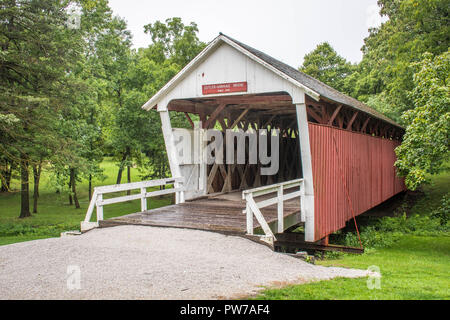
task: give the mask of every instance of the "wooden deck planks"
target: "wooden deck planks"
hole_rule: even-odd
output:
[[[246,217],[243,211],[245,208],[245,201],[239,198],[236,192],[223,195],[218,195],[210,198],[200,199],[180,204],[172,205],[146,211],[131,214],[106,220],[100,222],[100,227],[106,227],[125,224],[185,228],[213,231],[228,233],[242,234],[246,234]],[[300,204],[297,198],[284,202],[284,217],[298,213],[300,209]],[[266,220],[269,224],[277,220],[277,207],[274,205],[261,210]],[[260,227],[259,223],[254,218],[254,225],[255,229]]]

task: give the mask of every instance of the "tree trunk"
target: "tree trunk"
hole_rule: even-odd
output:
[[[116,183],[116,184],[120,184],[121,182],[123,168],[121,164],[118,171],[118,173]]]
[[[37,213],[37,207],[39,195],[39,187],[40,177],[41,173],[42,165],[40,162],[39,165],[33,165],[33,173],[34,183],[33,202],[33,213]]]
[[[21,181],[21,209],[19,218],[24,218],[29,217],[31,216],[29,202],[29,179],[28,162],[25,158],[23,154],[21,157],[20,165]]]
[[[0,192],[5,192],[8,190],[6,184],[6,178],[8,170],[8,161],[6,160],[4,160],[4,162],[2,160],[2,165],[4,164],[4,167],[0,167],[1,171],[0,172],[1,185]]]
[[[129,164],[127,167],[127,182],[130,183],[131,181],[131,169]],[[127,193],[127,195],[130,195],[131,194],[131,190],[128,190]]]
[[[34,187],[33,203],[33,213],[37,213],[38,197],[36,195],[36,187]]]
[[[37,192],[37,196],[40,197],[39,189],[40,183],[40,178],[42,170],[42,162],[40,162],[38,166],[37,184],[37,186],[38,186],[36,190]]]
[[[6,181],[6,186],[8,191],[10,191],[10,186],[12,175],[12,171],[14,170],[15,166],[16,165],[12,162],[10,165],[9,170],[7,174]]]
[[[117,178],[116,183],[116,184],[120,184],[121,182],[123,169],[124,167],[124,163],[127,157],[127,155],[126,151],[123,155],[122,160],[120,164]]]
[[[72,205],[73,203],[72,195],[71,191],[72,187],[72,179],[71,168],[70,170],[70,174],[68,188],[69,186],[69,205]]]
[[[76,188],[76,181],[75,170],[76,169],[72,168],[70,170],[71,185],[72,189],[73,199],[75,204],[75,208],[79,209],[80,207],[80,205],[77,197]]]
[[[10,190],[10,184],[12,173],[13,168],[13,164],[11,163],[7,160],[5,160],[4,163],[4,168],[2,168],[0,175],[1,181],[1,185],[0,192],[9,192]]]
[[[92,176],[93,175],[89,174],[89,178],[88,179],[89,183],[88,187],[89,201],[90,203],[92,196]]]

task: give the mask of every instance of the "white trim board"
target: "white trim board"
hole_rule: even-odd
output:
[[[158,109],[161,110],[159,104],[164,101],[162,104],[164,109],[170,100],[167,98],[177,85],[190,74],[195,71],[195,69],[219,48],[225,44],[233,48],[265,69],[270,71],[277,76],[300,90],[295,90],[291,89],[289,93],[295,101],[296,99],[295,95],[292,95],[292,91],[304,92],[313,98],[319,100],[320,95],[316,92],[308,88],[294,79],[270,65],[247,50],[238,45],[223,35],[220,35],[212,41],[188,64],[162,88],[141,107],[147,111],[158,105]],[[197,90],[194,96],[183,95],[181,96],[176,95],[174,98],[181,99],[183,98],[206,97]],[[247,81],[251,82],[251,79],[236,79],[236,81]],[[249,93],[265,93],[263,92],[246,92]],[[276,89],[265,92],[274,92]],[[232,95],[230,94],[222,94],[225,95]],[[232,62],[230,65],[234,65]]]

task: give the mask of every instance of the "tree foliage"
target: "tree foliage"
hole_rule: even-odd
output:
[[[200,41],[197,34],[198,30],[195,22],[185,26],[180,18],[169,18],[164,23],[159,21],[145,26],[145,32],[150,35],[152,42],[147,48],[141,48],[136,52],[132,52],[125,77],[125,89],[122,96],[123,100],[116,109],[112,129],[111,140],[121,168],[138,163],[143,169],[143,178],[159,178],[166,177],[169,169],[161,129],[159,116],[155,111],[145,112],[140,107],[163,86],[193,58],[204,48],[205,44]],[[177,126],[186,122],[184,115],[181,116],[174,114],[171,121]]]
[[[299,69],[331,86],[360,100],[406,127],[406,132],[403,143],[397,150],[398,160],[396,164],[399,174],[406,177],[407,188],[414,189],[427,180],[427,175],[439,172],[449,155],[448,134],[449,119],[448,82],[448,50],[450,44],[449,0],[379,0],[380,13],[389,19],[379,27],[369,29],[369,35],[364,41],[362,62],[354,66],[349,65],[344,59],[338,56],[328,43],[322,43],[313,51],[305,56],[304,65]]]
[[[388,115],[398,121],[405,121],[400,117],[403,112],[413,108],[414,102],[408,92],[414,89],[414,68],[412,63],[419,62],[422,58],[423,53],[427,52],[436,55],[446,52],[450,44],[450,29],[449,4],[448,0],[379,0],[380,13],[388,18],[387,22],[383,23],[380,27],[369,29],[369,34],[362,49],[364,57],[358,66],[357,75],[352,95],[363,101],[369,102],[370,96],[380,94],[384,95],[378,100],[384,100],[389,106],[390,111]]]
[[[89,194],[92,191],[92,178],[102,178],[100,163],[105,155],[113,155],[119,164],[118,183],[121,183],[122,171],[126,166],[129,182],[131,166],[147,164],[151,167],[143,174],[150,177],[165,176],[169,170],[157,112],[144,112],[140,107],[198,53],[206,45],[198,39],[198,29],[195,22],[185,26],[180,18],[167,19],[165,23],[159,21],[145,26],[145,31],[153,39],[150,47],[137,50],[131,49],[131,35],[124,20],[113,15],[107,0],[1,0],[0,6],[0,159],[1,191],[9,191],[11,180],[16,169],[20,172],[22,201],[21,217],[29,217],[29,174],[32,166],[34,181],[34,212],[37,212],[38,182],[43,165],[54,172],[53,184],[56,190],[68,192],[70,204],[80,207],[76,189],[77,182],[83,179],[89,180]],[[79,19],[75,25],[70,24],[68,7],[74,4],[80,8]],[[186,122],[185,118],[174,114],[174,123]]]
[[[178,17],[146,24],[144,30],[153,41],[147,48],[131,49],[131,35],[124,20],[113,15],[107,0],[0,0],[0,175],[2,192],[10,191],[10,180],[14,177],[21,179],[21,217],[29,216],[29,177],[32,170],[34,179],[34,212],[37,212],[37,201],[39,194],[39,176],[43,166],[54,172],[54,188],[68,193],[70,202],[77,204],[76,183],[82,179],[88,179],[91,194],[93,178],[102,178],[101,162],[104,156],[113,156],[119,167],[117,183],[121,183],[122,171],[126,168],[129,182],[131,168],[136,165],[142,168],[142,178],[164,178],[169,172],[158,112],[145,112],[140,107],[200,52],[206,45],[198,39],[198,26],[193,22],[186,24]],[[343,92],[366,102],[371,106],[407,126],[404,142],[398,150],[398,165],[400,174],[405,175],[408,186],[413,189],[425,180],[426,174],[439,172],[448,155],[448,142],[449,106],[448,85],[449,35],[448,0],[379,0],[381,13],[390,19],[378,28],[371,29],[363,48],[363,60],[356,66],[339,56],[329,43],[320,43],[314,51],[306,55],[300,70]],[[68,23],[68,6],[74,3],[80,5],[80,24],[73,29]],[[183,113],[171,113],[171,121],[175,127],[190,127]]]
[[[411,92],[410,96],[414,103],[415,108],[404,113],[403,117],[408,126],[401,146],[396,149],[398,160],[396,164],[401,174],[406,177],[406,185],[413,190],[426,180],[427,174],[435,174],[442,170],[444,162],[449,159],[450,151],[449,139],[450,135],[450,49],[444,53],[435,57],[430,53],[425,53],[422,61],[413,65],[417,70],[414,76],[414,88]]]
[[[299,69],[303,72],[321,81],[339,91],[349,93],[346,80],[353,72],[354,66],[344,58],[338,55],[328,42],[323,42],[316,47],[313,51],[305,55],[303,64]]]
[[[181,68],[183,67],[194,58],[205,45],[198,39],[198,28],[196,23],[192,21],[189,25],[185,25],[179,17],[166,19],[165,23],[158,21],[152,24],[148,24],[144,26],[145,32],[149,34],[152,40],[152,44],[149,49],[157,60],[154,60],[161,63],[166,59],[170,59],[170,61],[177,64]]]
[[[79,30],[71,29],[66,26],[67,16],[65,9],[67,4],[62,1],[45,0],[41,1],[29,0],[8,0],[1,3],[0,18],[0,47],[2,48],[0,58],[0,127],[1,151],[8,160],[20,167],[21,179],[21,197],[22,201],[20,217],[30,216],[28,191],[29,185],[29,166],[59,152],[62,143],[61,138],[57,133],[57,127],[63,111],[66,106],[62,100],[64,93],[72,85],[68,73],[77,62],[82,50],[81,34]]]

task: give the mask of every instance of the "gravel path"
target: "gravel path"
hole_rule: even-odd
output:
[[[31,241],[4,246],[0,246],[0,299],[212,299],[236,297],[254,293],[264,286],[269,286],[277,283],[300,282],[338,277],[360,277],[366,275],[366,271],[362,270],[315,266],[292,257],[273,252],[267,247],[239,237],[227,236],[216,233],[194,230],[137,226],[121,226],[94,230],[82,235]],[[76,275],[80,270],[80,288],[68,290],[68,284],[77,287]]]

